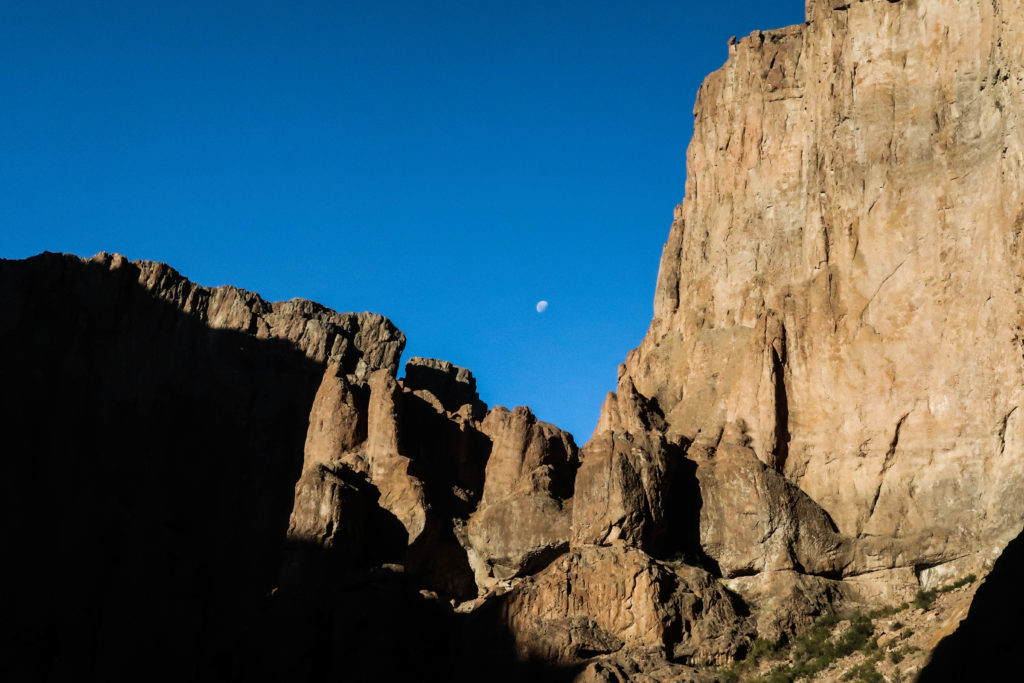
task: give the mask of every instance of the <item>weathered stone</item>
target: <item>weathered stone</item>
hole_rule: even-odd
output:
[[[296,492],[287,535],[290,540],[310,544],[325,549],[343,548],[350,553],[353,566],[360,564],[362,560],[360,552],[367,523],[362,496],[358,488],[345,481],[344,476],[324,465],[318,464],[306,470],[296,485]]]
[[[410,472],[412,461],[402,453],[401,414],[401,387],[392,375],[381,369],[373,373],[369,379],[370,399],[368,411],[368,436],[365,448],[370,474],[370,480],[381,492],[380,505],[396,516],[405,525],[410,545],[423,533],[427,523],[428,505],[423,481]]]
[[[341,365],[334,363],[327,368],[311,409],[304,452],[303,473],[317,464],[337,463],[367,439],[368,397],[368,386],[354,385],[341,372]]]
[[[214,329],[226,329],[246,332],[260,339],[278,339],[287,341],[318,363],[338,363],[345,372],[362,376],[375,369],[382,368],[396,374],[406,337],[382,316],[370,313],[340,314],[312,301],[301,299],[273,303],[263,300],[258,294],[229,286],[208,288],[192,283],[166,264],[148,261],[137,261],[130,264],[137,272],[138,283],[159,299],[190,315],[197,317]],[[118,254],[100,253],[89,261],[116,270],[128,264],[128,260]]]
[[[790,637],[810,627],[818,617],[833,611],[836,604],[856,602],[857,594],[846,582],[791,570],[765,571],[754,575],[735,578],[727,582],[729,588],[742,595],[749,604],[757,622],[758,636],[773,641]],[[866,604],[879,604],[874,601]]]
[[[622,650],[647,650],[661,653],[661,657],[684,663],[713,663],[730,659],[743,647],[750,628],[746,620],[738,616],[729,595],[706,571],[683,565],[674,570],[636,549],[617,544],[611,547],[585,546],[574,549],[539,574],[525,579],[513,590],[501,598],[501,615],[521,657],[553,662],[572,662]]]
[[[495,579],[506,579],[538,570],[567,549],[571,530],[573,481],[578,463],[578,452],[571,435],[536,419],[528,409],[520,407],[511,412],[498,406],[488,414],[480,429],[493,441],[486,469],[483,494],[477,509],[470,518],[466,527],[467,545],[478,585],[482,588],[492,585]]]
[[[457,412],[464,406],[469,406],[471,417],[482,420],[487,411],[486,405],[478,399],[476,387],[476,380],[468,369],[456,366],[447,361],[420,357],[414,357],[407,362],[403,384],[405,388],[415,392],[423,391],[435,398],[440,408],[449,412]]]
[[[684,202],[677,208],[661,262],[651,327],[641,346],[628,355],[617,395],[607,400],[599,432],[645,430],[713,452],[723,431],[741,432],[745,459],[718,456],[700,465],[702,538],[728,574],[783,570],[855,580],[859,593],[893,597],[907,593],[906,572],[956,562],[960,573],[1006,543],[1024,521],[1024,427],[1019,409],[1024,399],[1022,260],[1024,141],[1017,132],[1024,105],[1014,77],[1024,62],[1023,29],[1012,6],[1002,2],[830,2],[809,2],[807,24],[749,36],[730,45],[728,62],[706,80],[698,93]],[[587,460],[585,449],[574,513],[580,518]],[[738,514],[753,505],[754,517]]]
[[[851,542],[838,533],[828,515],[801,490],[758,459],[751,448],[736,443],[722,442],[712,457],[698,460],[697,476],[700,482],[703,501],[700,513],[701,545],[727,578],[771,571],[795,570],[808,574],[838,578],[850,562]]]
[[[653,552],[660,550],[668,525],[673,450],[659,435],[639,436],[615,432],[606,432],[593,438],[583,449],[580,468],[577,477],[573,509],[573,545],[604,544],[619,541]]]

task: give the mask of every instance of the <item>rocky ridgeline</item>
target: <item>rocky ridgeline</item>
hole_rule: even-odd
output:
[[[439,360],[412,358],[398,377],[405,337],[381,315],[336,313],[302,299],[271,304],[242,289],[197,287],[167,266],[102,254],[88,261],[52,254],[0,265],[4,501],[16,576],[11,615],[23,626],[0,661],[8,680],[138,679],[200,680],[708,680],[808,668],[836,679],[845,660],[869,679],[887,626],[833,617],[829,624],[860,624],[874,654],[858,654],[843,633],[823,630],[823,614],[885,610],[989,567],[1024,524],[1024,246],[1022,239],[1024,16],[1016,5],[998,0],[812,0],[806,24],[731,40],[726,64],[706,80],[697,97],[686,189],[663,252],[650,332],[625,363],[586,445],[529,412],[484,405],[469,371]],[[1006,642],[991,632],[1020,567],[1019,539],[996,564],[995,583],[945,599],[941,620],[915,611],[915,668],[947,633],[922,681],[975,675],[962,655]],[[884,671],[900,678],[902,651],[892,646]],[[768,642],[779,664],[758,659]]]

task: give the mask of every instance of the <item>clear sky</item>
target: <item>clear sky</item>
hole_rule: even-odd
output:
[[[23,258],[45,250],[89,256],[101,250],[166,262],[203,285],[231,284],[260,292],[266,299],[310,298],[341,311],[371,310],[389,316],[409,337],[406,354],[444,358],[474,370],[482,398],[490,404],[530,405],[539,417],[572,431],[580,444],[590,437],[605,393],[614,387],[617,365],[642,338],[649,323],[659,257],[675,204],[682,200],[694,97],[701,80],[725,61],[728,37],[803,21],[803,0],[698,2],[389,0],[311,1],[110,0],[102,3],[1,0],[0,46],[0,258]],[[543,314],[534,307],[542,299],[551,303]]]

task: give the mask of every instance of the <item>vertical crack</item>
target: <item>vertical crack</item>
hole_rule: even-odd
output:
[[[999,452],[1000,456],[1004,453],[1006,444],[1006,433],[1008,426],[1008,421],[1017,409],[1016,405],[1003,417],[999,433],[999,439],[1000,443]]]
[[[910,413],[909,411],[900,417],[895,427],[893,436],[891,440],[880,472],[878,485],[871,504],[868,518],[870,519],[873,515],[879,498],[884,479],[892,464],[898,444],[902,427]]]
[[[772,371],[774,382],[775,424],[775,440],[773,452],[773,463],[776,470],[782,472],[788,459],[791,436],[789,425],[789,411],[785,372],[787,356],[785,328],[783,326],[781,336],[777,346],[772,348]]]

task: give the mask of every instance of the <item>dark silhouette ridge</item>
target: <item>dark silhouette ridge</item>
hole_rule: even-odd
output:
[[[11,673],[5,680],[120,680],[139,677],[157,662],[166,678],[218,680],[230,668],[264,595],[276,584],[294,484],[300,470],[308,414],[323,368],[286,342],[210,328],[139,286],[135,267],[112,270],[98,263],[48,254],[24,261],[0,263],[0,371],[4,493],[9,557],[16,558],[13,598],[17,638],[0,665]]]
[[[10,576],[4,587],[4,614],[15,635],[0,645],[0,679],[14,681],[241,681],[562,679],[564,670],[516,661],[501,622],[473,620],[474,635],[488,633],[488,660],[460,647],[466,617],[454,613],[448,603],[422,595],[416,577],[389,569],[348,569],[348,559],[374,565],[401,556],[404,529],[374,504],[367,507],[366,527],[375,530],[361,558],[328,558],[319,547],[284,542],[296,483],[299,477],[310,408],[325,368],[288,342],[210,327],[138,284],[139,270],[131,264],[118,268],[53,253],[21,261],[0,261],[0,472],[5,550]],[[456,480],[477,481],[482,463],[458,462]],[[363,488],[370,502],[376,492]]]
[[[268,601],[267,627],[260,648],[241,680],[313,682],[318,681],[515,681],[532,680],[555,683],[572,681],[579,668],[517,657],[512,639],[502,621],[500,598],[471,614],[454,613],[445,601],[422,593],[415,576],[394,565],[370,567],[335,575],[332,581],[324,582],[306,571],[331,563],[325,550],[316,544],[290,543],[289,552],[301,554],[305,562],[292,566],[291,575]]]
[[[459,425],[438,412],[428,403],[413,393],[403,392],[400,402],[402,451],[411,459],[410,473],[424,483],[431,506],[427,519],[427,529],[409,547],[406,562],[410,572],[419,577],[422,583],[446,596],[464,600],[476,597],[477,588],[466,552],[453,533],[451,519],[466,519],[477,506],[483,489],[485,469],[492,445],[489,437],[467,424]]]
[[[1006,673],[1015,666],[1008,657],[1019,645],[1019,626],[1024,602],[1024,531],[1009,543],[976,593],[967,616],[952,634],[941,640],[917,680],[921,683],[1014,680],[1016,675]]]

